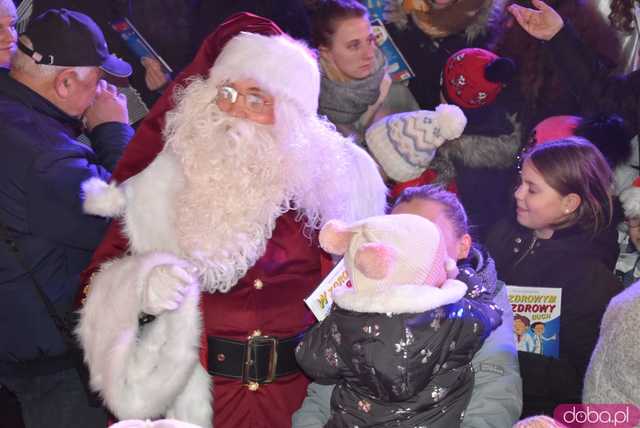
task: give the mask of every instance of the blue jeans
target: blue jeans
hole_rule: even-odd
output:
[[[15,394],[22,408],[22,412],[25,428],[104,428],[107,424],[107,412],[102,408],[89,406],[86,392],[75,369],[68,369],[51,375],[37,376],[26,378],[1,376],[0,383]]]

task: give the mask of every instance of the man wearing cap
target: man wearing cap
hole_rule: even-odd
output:
[[[67,10],[48,10],[33,20],[25,34],[20,37],[10,71],[0,71],[0,222],[7,233],[0,246],[0,383],[15,393],[21,405],[26,428],[53,427],[61,428],[102,426],[107,422],[104,410],[89,405],[87,395],[61,333],[53,322],[53,313],[63,318],[70,312],[79,284],[79,274],[85,267],[109,224],[104,219],[83,214],[81,207],[81,183],[93,176],[108,180],[112,169],[134,132],[127,124],[126,100],[101,78],[106,74],[126,76],[132,71],[129,65],[109,54],[103,35],[93,21],[85,15]],[[76,140],[84,127],[91,141],[91,148]],[[47,309],[47,301],[52,304],[53,310]],[[44,293],[44,297],[37,293],[39,287]]]
[[[374,164],[367,154],[316,115],[321,78],[316,60],[303,44],[293,41],[263,19],[245,14],[233,28],[257,30],[270,36],[244,32],[231,38],[228,31],[216,32],[202,47],[208,58],[218,55],[213,67],[199,68],[177,92],[170,86],[176,104],[168,111],[155,108],[142,126],[149,140],[137,140],[146,160],[157,143],[147,124],[163,115],[161,152],[147,167],[118,186],[93,181],[83,186],[86,192],[85,209],[103,215],[122,216],[126,253],[110,247],[114,242],[114,231],[96,252],[92,266],[97,269],[91,277],[78,331],[91,373],[91,383],[117,418],[175,418],[209,428],[286,427],[305,396],[308,380],[296,365],[294,351],[300,336],[314,321],[304,302],[321,280],[331,259],[317,247],[316,229],[331,218],[355,219],[384,212],[385,188]]]

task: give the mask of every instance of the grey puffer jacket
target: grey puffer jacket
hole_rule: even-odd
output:
[[[422,426],[437,427],[458,427],[468,403],[473,386],[473,374],[470,361],[485,339],[501,322],[501,311],[490,302],[495,287],[483,281],[458,278],[470,285],[466,298],[442,306],[428,308],[428,291],[422,295],[406,296],[414,299],[416,311],[411,313],[380,313],[358,312],[340,307],[339,300],[327,318],[307,333],[297,350],[297,359],[304,371],[320,383],[336,383],[331,400],[332,415],[326,427],[383,426],[406,427]],[[461,275],[475,276],[473,271],[462,270]]]

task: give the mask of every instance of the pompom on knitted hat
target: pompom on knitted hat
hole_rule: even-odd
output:
[[[493,103],[501,91],[513,78],[516,72],[515,64],[511,59],[498,56],[494,53],[487,50],[476,48],[467,48],[459,51],[450,56],[445,65],[442,76],[442,86],[443,94],[446,100],[464,109],[474,109],[484,107]]]

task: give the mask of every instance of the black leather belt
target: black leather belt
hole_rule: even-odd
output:
[[[252,337],[246,342],[237,341],[216,337],[208,337],[208,373],[215,375],[239,379],[245,384],[252,382],[263,384],[272,382],[277,378],[301,371],[295,359],[295,348],[302,338],[303,334],[294,336],[282,339],[271,336],[258,336]]]

